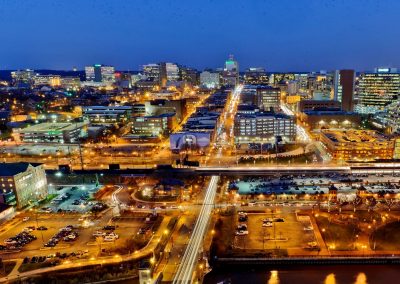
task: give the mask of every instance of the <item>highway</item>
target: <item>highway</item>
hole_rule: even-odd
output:
[[[199,251],[203,243],[203,239],[206,232],[211,214],[213,209],[213,205],[216,194],[219,177],[217,176],[212,176],[207,189],[203,204],[200,211],[199,215],[184,254],[181,260],[176,274],[174,278],[173,283],[192,283],[192,278],[194,269],[197,263]]]

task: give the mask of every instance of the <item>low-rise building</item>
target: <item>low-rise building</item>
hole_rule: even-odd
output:
[[[320,141],[324,144],[334,160],[341,161],[372,161],[382,159],[386,160],[393,159],[395,142],[373,130],[323,130],[320,134]]]
[[[119,123],[123,123],[128,122],[132,114],[132,106],[82,106],[82,115],[92,123],[102,124]]]
[[[37,75],[33,77],[33,81],[35,86],[39,86],[48,85],[54,87],[62,86],[61,85],[61,76],[59,75]]]
[[[238,105],[236,114],[255,114],[260,112],[260,110],[257,106],[253,105],[241,104],[242,105]]]
[[[48,195],[47,180],[44,168],[42,164],[20,163],[0,163],[0,203],[11,205],[15,205],[19,209],[35,203],[45,198]]]
[[[269,112],[265,113],[247,114],[237,114],[235,117],[234,125],[235,143],[239,144],[258,143],[273,143],[279,137],[286,142],[295,140],[296,136],[295,117],[282,114],[277,114]]]
[[[151,116],[158,115],[166,113],[174,113],[176,114],[176,118],[178,122],[181,122],[184,117],[186,116],[187,112],[186,100],[185,99],[175,100],[166,100],[158,99],[160,100],[156,100],[145,102],[145,107],[146,115]]]
[[[75,76],[67,76],[65,77],[61,77],[61,85],[62,87],[67,89],[76,90],[80,88],[81,86],[81,82],[79,77]]]
[[[361,124],[361,117],[358,113],[352,112],[343,111],[339,109],[318,109],[314,110],[311,110],[300,113],[299,119],[308,130],[329,129],[351,129],[358,128]]]
[[[15,207],[5,204],[0,203],[0,224],[8,220],[13,218],[15,215]]]
[[[20,142],[37,143],[41,142],[50,143],[77,143],[80,137],[84,136],[84,131],[88,123],[86,122],[67,123],[67,122],[60,123],[54,122],[47,122],[43,123],[37,124],[24,128],[13,129],[13,136],[16,142]]]
[[[338,101],[332,100],[302,100],[298,102],[298,112],[311,111],[316,109],[327,108],[335,108],[340,109],[342,104]]]
[[[276,109],[279,107],[280,103],[281,95],[281,91],[279,88],[275,88],[270,86],[266,86],[260,85],[259,86],[255,86],[256,90],[256,93],[257,103],[260,108],[266,111],[269,111],[272,107],[272,109]]]
[[[146,113],[146,109],[145,104],[134,104],[132,107],[132,115],[135,116],[144,116]]]
[[[132,134],[143,137],[157,137],[161,135],[168,135],[176,125],[176,120],[175,113],[167,113],[159,115],[153,116],[148,116],[132,117]]]

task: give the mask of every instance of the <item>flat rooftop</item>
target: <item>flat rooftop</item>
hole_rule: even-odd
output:
[[[73,123],[55,123],[45,122],[47,123],[42,123],[33,125],[22,129],[19,129],[18,132],[22,133],[35,132],[39,132],[68,131],[75,130],[73,129],[79,128],[87,124],[87,123],[83,122]]]
[[[322,131],[323,136],[324,135],[329,139],[334,142],[345,143],[376,142],[385,142],[387,139],[382,135],[375,131],[371,130],[348,130],[344,131],[334,130],[326,130]]]

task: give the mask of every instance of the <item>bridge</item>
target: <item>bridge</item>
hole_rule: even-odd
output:
[[[325,173],[368,173],[372,174],[377,173],[400,173],[400,163],[376,163],[372,164],[361,164],[341,166],[333,165],[314,164],[308,165],[295,165],[289,166],[285,165],[257,166],[233,166],[203,167],[181,168],[177,168],[170,166],[147,168],[121,169],[86,170],[75,170],[74,174],[96,174],[119,175],[123,177],[133,177],[157,174],[170,174],[178,176],[181,175],[185,176],[196,175],[249,175],[249,176],[256,175],[292,174],[300,174],[311,175]],[[52,170],[46,170],[50,174],[55,173],[58,171]]]
[[[193,273],[197,263],[199,250],[203,244],[203,240],[208,226],[213,207],[213,205],[217,189],[217,185],[219,180],[219,176],[212,176],[206,191],[204,202],[202,206],[194,228],[192,232],[191,237],[187,246],[184,254],[181,260],[177,271],[175,275],[173,283],[175,284],[182,283],[192,283]]]

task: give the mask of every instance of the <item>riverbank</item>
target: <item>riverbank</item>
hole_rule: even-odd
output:
[[[397,283],[395,279],[399,279],[400,275],[400,271],[397,265],[341,265],[319,266],[308,265],[290,266],[281,265],[277,266],[271,265],[267,265],[254,267],[246,265],[239,266],[233,266],[227,265],[222,268],[214,269],[204,277],[203,283],[209,284],[220,283],[228,283],[277,284],[289,284],[293,283],[300,284],[318,284],[322,283],[329,284],[345,283],[364,284]]]

